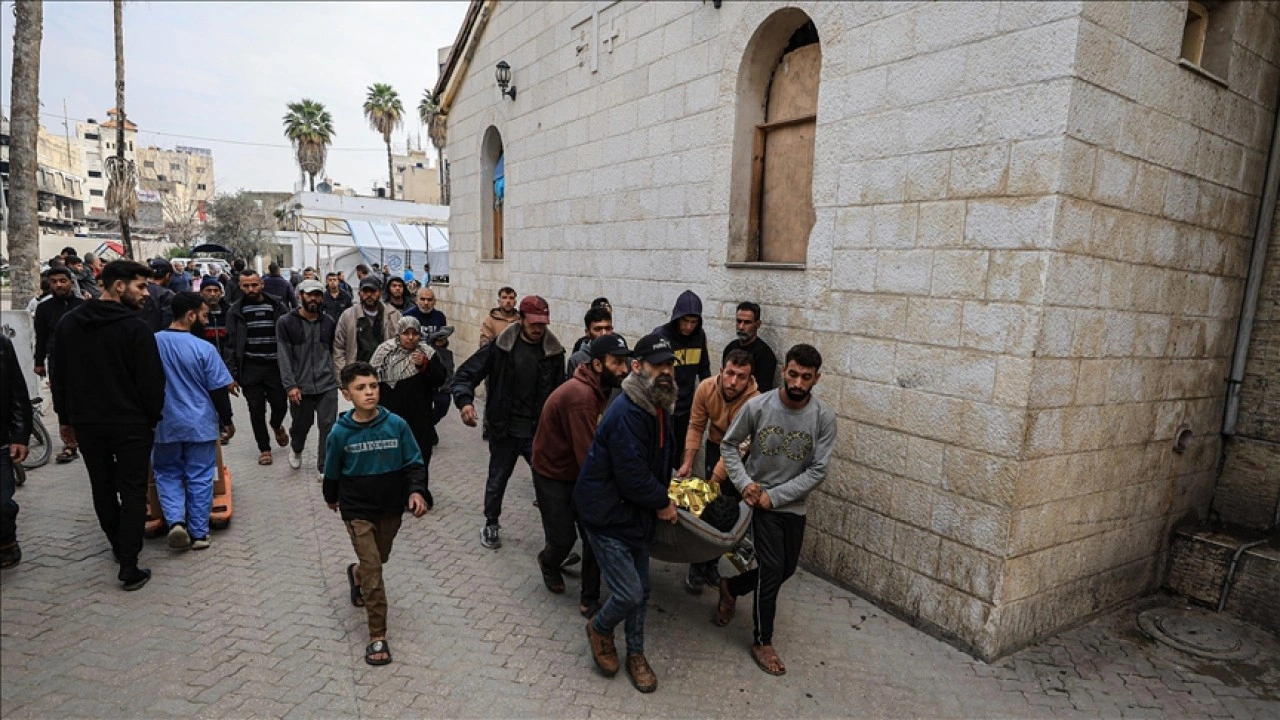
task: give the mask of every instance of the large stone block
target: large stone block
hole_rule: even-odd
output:
[[[965,236],[966,246],[995,249],[1042,248],[1050,245],[1056,201],[1053,197],[1040,198],[977,200],[970,202],[966,219]]]
[[[935,297],[969,299],[982,299],[986,290],[989,255],[985,250],[937,250],[934,254],[930,294]],[[956,227],[957,235],[962,228],[962,223]],[[955,327],[959,326],[957,313]]]

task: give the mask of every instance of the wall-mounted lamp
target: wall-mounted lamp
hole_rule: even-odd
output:
[[[511,74],[510,66],[505,60],[497,62],[496,71],[496,77],[497,83],[502,95],[510,97],[514,101],[518,92],[515,86],[510,86]]]

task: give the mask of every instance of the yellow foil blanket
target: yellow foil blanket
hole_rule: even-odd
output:
[[[668,497],[679,507],[690,511],[699,517],[707,505],[720,495],[719,483],[710,483],[700,478],[691,477],[683,479],[673,478],[668,489]]]

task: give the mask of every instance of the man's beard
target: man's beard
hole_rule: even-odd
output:
[[[602,387],[610,389],[620,387],[622,380],[617,377],[615,373],[606,367],[600,374]]]
[[[198,321],[192,323],[190,330],[191,334],[203,338],[207,327],[205,323]]]
[[[787,386],[789,387],[784,388],[788,398],[794,402],[801,402],[806,400],[811,394],[811,389],[807,390]]]
[[[677,400],[677,389],[673,377],[664,375],[650,376],[640,374],[646,395],[655,406],[670,409]]]
[[[731,394],[722,387],[720,391],[723,399],[726,403],[731,403],[735,401],[741,396],[744,391],[741,389],[731,395]]]
[[[743,343],[747,343],[751,341],[754,337],[754,335],[745,331],[740,330],[736,332],[736,336],[739,341]]]
[[[380,300],[376,298],[370,299],[362,299],[361,303],[363,307],[367,310],[375,310],[379,306]]]
[[[245,297],[248,302],[255,304],[263,302],[263,296],[260,292],[256,294],[250,294],[246,293]]]
[[[121,303],[134,310],[142,310],[144,306],[144,301],[141,297],[137,297],[127,294],[125,294],[120,296]]]
[[[321,306],[321,302],[317,301],[308,300],[303,302],[303,306],[305,310],[309,313],[317,313]]]

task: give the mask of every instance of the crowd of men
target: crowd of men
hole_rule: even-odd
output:
[[[230,397],[244,393],[259,465],[273,465],[275,446],[286,448],[289,467],[298,471],[314,427],[316,467],[329,507],[341,512],[359,561],[347,567],[352,603],[367,608],[371,641],[364,660],[377,666],[390,661],[382,571],[405,509],[418,516],[432,507],[429,466],[439,424],[453,402],[465,426],[482,426],[490,457],[482,497],[481,547],[499,549],[504,495],[520,457],[530,466],[545,542],[534,560],[547,590],[565,593],[564,568],[578,561],[574,546],[582,544],[579,603],[591,656],[602,673],[613,676],[625,665],[633,686],[645,693],[656,689],[658,679],[644,656],[644,619],[649,596],[649,549],[656,523],[680,520],[667,488],[670,480],[700,474],[749,508],[757,568],[722,579],[716,558],[690,565],[683,584],[689,593],[718,589],[714,623],[730,624],[738,596],[755,593],[751,656],[763,671],[779,676],[786,670],[772,643],[779,588],[795,571],[804,534],[806,496],[823,481],[835,437],[835,414],[810,393],[821,377],[822,355],[809,344],[788,349],[779,375],[777,355],[760,336],[761,307],[748,301],[736,306],[736,338],[722,350],[720,372],[712,374],[701,298],[691,290],[679,294],[668,320],[632,345],[614,332],[612,303],[594,299],[583,317],[584,334],[568,347],[550,330],[551,310],[545,299],[503,287],[481,326],[479,347],[456,367],[448,341],[452,331],[429,284],[357,266],[354,289],[338,271],[321,276],[309,267],[292,283],[272,264],[264,277],[238,260],[227,275],[195,278],[170,261],[115,261],[92,269],[94,292],[89,293],[70,259],[47,273],[48,298],[35,305],[34,371],[49,380],[62,443],[60,463],[84,457],[97,516],[119,566],[118,578],[126,591],[144,587],[152,573],[140,565],[149,472],[153,473],[170,548],[200,550],[210,547],[209,519],[219,448],[235,435]],[[4,373],[3,434],[0,563],[9,568],[19,561],[10,465],[23,457],[31,422],[25,384]],[[614,630],[625,627],[625,659],[614,645]],[[338,420],[339,391],[354,407]],[[475,404],[484,384],[484,412]],[[0,355],[15,356],[6,339]]]

